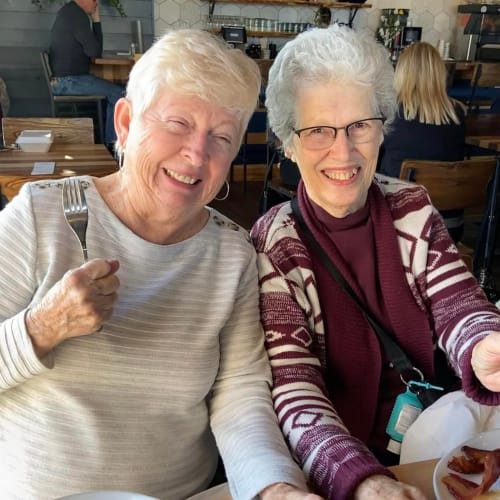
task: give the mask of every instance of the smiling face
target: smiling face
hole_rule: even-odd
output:
[[[128,186],[129,203],[133,203],[136,211],[140,212],[143,218],[165,219],[178,219],[185,224],[199,216],[204,210],[204,206],[215,197],[224,183],[232,160],[239,149],[242,125],[240,119],[224,109],[194,97],[179,96],[171,92],[164,92],[151,108],[138,117],[133,116],[132,105],[127,99],[121,99],[117,104],[115,112],[115,124],[119,138],[125,149],[125,159],[123,177]]]
[[[341,218],[355,212],[365,205],[369,187],[375,174],[379,148],[383,140],[382,122],[373,121],[369,124],[376,128],[371,141],[354,145],[346,135],[345,130],[339,130],[332,146],[324,149],[314,150],[306,149],[297,135],[294,135],[293,144],[286,152],[287,156],[297,163],[309,197],[334,217]],[[371,89],[358,85],[333,83],[320,86],[302,88],[299,93],[296,106],[296,120],[295,129],[320,126],[343,127],[358,121],[378,116],[374,109],[374,97]]]

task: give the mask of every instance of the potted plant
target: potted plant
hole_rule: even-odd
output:
[[[120,16],[125,17],[126,14],[122,5],[121,0],[102,0],[102,2],[111,6],[118,12]],[[66,0],[31,0],[34,5],[41,9],[45,6],[50,5],[57,2],[61,4],[66,3]]]
[[[386,48],[391,49],[396,45],[399,45],[398,40],[404,27],[406,24],[409,12],[409,9],[381,9],[380,25],[377,31],[377,38]]]

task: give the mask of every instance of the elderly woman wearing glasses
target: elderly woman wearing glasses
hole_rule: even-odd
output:
[[[498,404],[500,384],[500,317],[459,258],[442,220],[422,188],[396,179],[375,176],[378,152],[385,131],[393,119],[396,107],[392,68],[385,50],[371,39],[346,28],[335,27],[304,32],[283,47],[270,71],[266,102],[270,125],[283,145],[285,155],[297,163],[302,177],[295,200],[272,208],[256,224],[251,233],[257,249],[261,291],[261,312],[274,379],[273,399],[282,430],[293,453],[316,491],[327,499],[423,499],[423,494],[417,488],[397,482],[385,466],[397,464],[402,412],[392,412],[396,425],[386,430],[397,396],[435,377],[434,343],[445,353],[454,371],[460,375],[466,395],[487,404]],[[411,369],[400,372],[399,365],[380,342],[371,323],[376,323],[407,357]],[[413,408],[417,414],[421,403],[415,396]],[[375,321],[368,322],[362,306]]]

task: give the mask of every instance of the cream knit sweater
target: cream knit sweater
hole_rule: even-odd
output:
[[[269,391],[270,376],[258,314],[258,298],[255,253],[244,230],[213,210],[205,228],[187,241],[166,246],[149,243],[136,236],[115,217],[97,193],[90,177],[85,177],[90,210],[87,238],[90,258],[119,258],[121,287],[113,315],[100,333],[65,341],[43,360],[37,359],[23,322],[26,309],[39,301],[67,270],[83,264],[79,244],[62,217],[60,180],[25,185],[19,195],[0,213],[0,495],[1,499],[46,500],[78,492],[101,489],[129,490],[168,500],[183,499],[208,487],[216,465],[218,447],[223,456],[234,499],[250,499],[269,484],[282,480],[305,488],[303,476],[289,455],[276,422]]]

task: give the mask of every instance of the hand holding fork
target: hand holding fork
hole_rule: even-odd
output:
[[[104,322],[111,317],[120,283],[116,273],[119,268],[119,261],[111,259],[94,259],[87,262],[86,233],[88,218],[88,207],[82,185],[78,178],[69,178],[64,181],[62,199],[65,218],[80,241],[85,262],[82,266],[67,271],[58,282],[56,282],[39,303],[30,308],[26,315],[26,328],[33,342],[35,350],[40,358],[60,343],[67,339],[91,334],[100,331]]]
[[[64,180],[62,196],[64,214],[67,222],[79,240],[81,245],[85,263],[88,259],[86,240],[86,233],[88,222],[88,207],[83,186],[79,179],[75,177],[69,177]]]
[[[118,260],[94,259],[79,267],[66,272],[59,281],[54,284],[41,301],[29,308],[26,317],[26,327],[38,356],[42,358],[48,352],[66,339],[93,334],[99,332],[105,322],[111,317],[115,303],[118,297],[117,293],[120,283],[116,273],[119,268]]]

